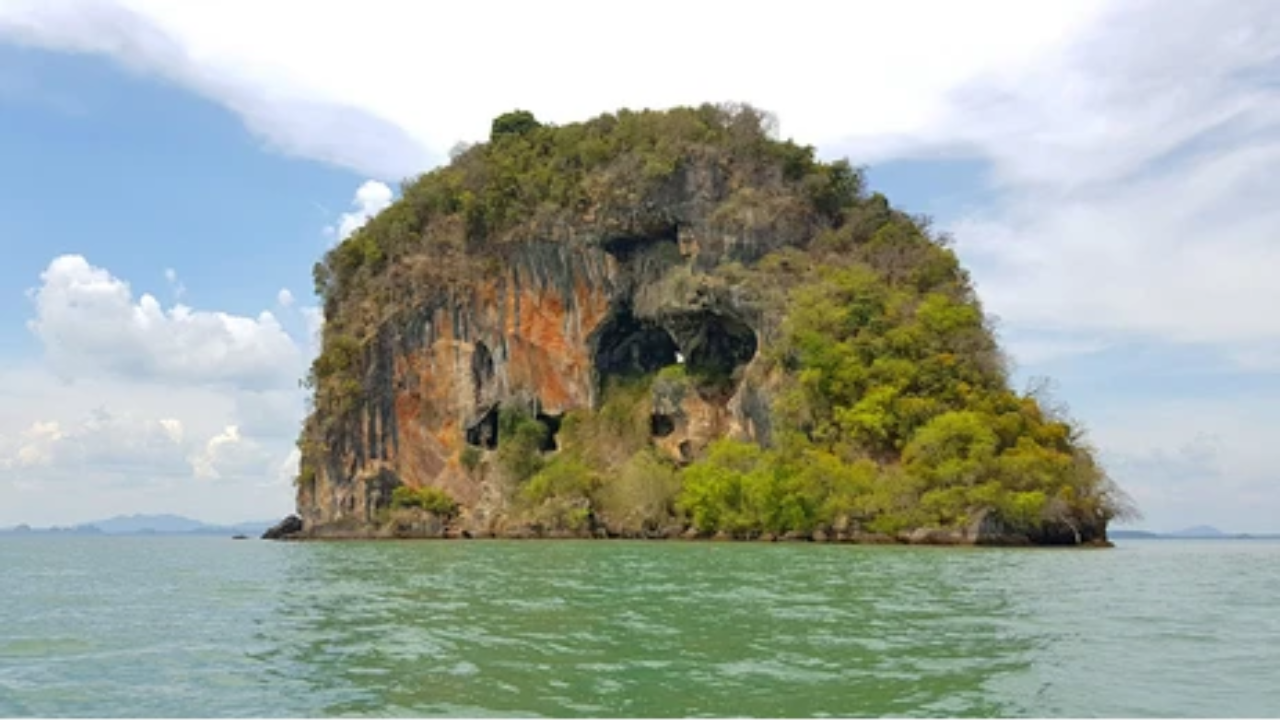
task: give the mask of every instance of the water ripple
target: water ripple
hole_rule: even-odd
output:
[[[92,716],[814,716],[1090,716],[1267,715],[1280,705],[1273,669],[1280,665],[1280,617],[1271,604],[1280,592],[1280,543],[1134,543],[1110,552],[977,551],[958,549],[679,543],[240,543],[211,539],[40,538],[0,540],[0,715]]]

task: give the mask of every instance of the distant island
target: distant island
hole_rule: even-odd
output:
[[[1275,539],[1280,538],[1280,533],[1253,534],[1243,533],[1228,533],[1208,525],[1198,525],[1177,531],[1166,533],[1161,533],[1139,530],[1111,530],[1109,536],[1113,539],[1259,539]]]
[[[25,524],[10,528],[0,528],[0,535],[66,535],[89,536],[148,536],[153,535],[178,536],[231,536],[240,534],[258,537],[274,523],[266,521],[245,522],[232,525],[214,525],[178,515],[167,514],[149,515],[136,514],[117,516],[107,519],[63,527],[56,526],[43,528],[35,528]]]
[[[1126,519],[1132,506],[1105,473],[1079,426],[1041,389],[1015,390],[991,324],[949,239],[866,187],[862,171],[845,160],[820,161],[813,147],[778,138],[773,117],[747,105],[706,105],[665,110],[622,111],[563,126],[547,125],[520,109],[493,119],[488,142],[457,149],[448,165],[404,182],[401,198],[327,253],[312,271],[325,316],[322,348],[305,383],[313,392],[312,412],[299,436],[298,515],[283,534],[302,537],[586,537],[766,539],[944,544],[1106,545],[1108,522]]]

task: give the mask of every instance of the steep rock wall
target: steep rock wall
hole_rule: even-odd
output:
[[[677,461],[688,461],[719,436],[767,439],[767,411],[758,382],[743,381],[759,346],[751,307],[715,286],[696,267],[700,246],[693,231],[670,231],[645,237],[627,235],[596,242],[531,242],[512,246],[499,271],[457,292],[444,292],[382,324],[363,350],[360,402],[348,421],[328,432],[323,459],[312,478],[299,483],[298,508],[308,528],[345,527],[355,532],[374,523],[398,486],[443,488],[464,507],[463,524],[480,530],[490,526],[501,507],[501,493],[466,471],[460,458],[468,444],[490,450],[497,444],[497,408],[516,404],[552,424],[570,410],[594,407],[609,376],[648,373],[683,362],[696,369],[717,364],[726,365],[716,384],[702,389],[654,390],[654,444]]]

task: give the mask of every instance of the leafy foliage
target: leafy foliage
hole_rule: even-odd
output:
[[[476,447],[469,445],[463,449],[460,457],[460,461],[464,468],[469,472],[474,471],[478,468],[483,458],[482,452]]]
[[[454,517],[458,511],[458,504],[449,494],[442,490],[432,487],[413,488],[406,486],[399,486],[392,491],[392,508],[418,508],[444,518]]]
[[[521,110],[517,110],[502,115],[494,119],[491,129],[490,139],[495,140],[508,135],[522,135],[542,127],[531,112]]]
[[[516,407],[509,408],[503,407],[499,415],[499,445],[497,456],[499,466],[517,483],[526,481],[543,469],[545,461],[542,455],[542,448],[546,442],[548,429],[524,408]]]
[[[782,254],[762,260],[757,268],[785,269],[800,276],[787,281],[788,292],[775,300],[785,318],[766,360],[787,374],[773,407],[784,440],[771,450],[725,441],[685,471],[681,503],[701,531],[801,531],[850,519],[876,532],[894,533],[917,527],[958,527],[994,510],[1008,529],[1036,535],[1052,524],[1088,528],[1128,510],[1070,421],[1043,411],[1036,397],[1010,392],[1001,355],[967,278],[946,242],[930,237],[920,221],[894,212],[876,195],[846,210],[845,223],[815,240],[812,263],[798,263]]]

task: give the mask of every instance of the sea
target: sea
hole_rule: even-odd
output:
[[[0,716],[186,717],[262,716],[674,717],[1024,716],[1045,717],[1259,717],[1280,715],[1280,540],[1122,540],[1112,550],[996,549],[658,541],[412,541],[289,543],[202,537],[100,537],[14,536],[0,539]]]

